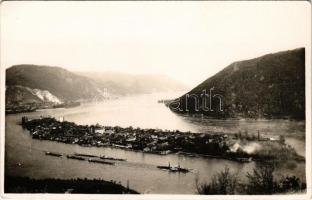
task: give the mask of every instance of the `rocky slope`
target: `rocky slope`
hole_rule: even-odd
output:
[[[59,103],[67,101],[84,101],[101,100],[105,98],[106,96],[105,86],[95,82],[91,79],[81,76],[59,67],[54,67],[30,65],[18,65],[10,67],[6,71],[6,103],[27,102],[50,102]]]

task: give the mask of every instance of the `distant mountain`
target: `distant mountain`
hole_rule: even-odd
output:
[[[120,96],[146,93],[172,91],[180,91],[186,88],[184,85],[164,75],[133,75],[122,73],[109,72],[105,73],[94,72],[74,73],[62,68],[58,67],[31,65],[16,65],[11,67],[6,70],[6,105],[13,105],[34,103],[36,104],[45,103],[56,104],[73,101],[87,101],[102,100],[107,98]]]
[[[185,91],[189,88],[184,84],[169,77],[165,75],[156,75],[152,74],[136,75],[124,73],[116,72],[111,72],[76,72],[80,75],[85,76],[94,80],[101,84],[106,86],[112,93],[120,95],[124,95],[143,94],[155,92],[168,92]]]
[[[173,111],[181,113],[197,114],[215,117],[227,118],[231,117],[236,118],[294,118],[305,119],[305,48],[298,49],[265,55],[258,58],[236,62],[233,63],[215,75],[207,79],[189,92],[178,99],[169,106]],[[208,97],[205,102],[202,98],[195,98],[196,94],[199,97],[205,89]],[[222,105],[220,108],[220,99],[222,99]],[[177,108],[180,102],[179,111]]]
[[[59,67],[54,67],[31,65],[16,65],[6,69],[6,103],[8,104],[12,103],[37,102],[53,102],[57,103],[62,102],[69,101],[100,100],[105,98],[104,86],[97,83],[91,79],[81,76]]]

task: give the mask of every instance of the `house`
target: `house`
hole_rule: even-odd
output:
[[[105,130],[106,129],[95,129],[95,133],[98,134],[104,134]]]
[[[143,152],[150,152],[152,150],[148,147],[145,147],[143,150]]]
[[[109,130],[105,130],[105,133],[110,135],[115,133],[115,131],[110,129]]]
[[[132,142],[136,141],[136,137],[131,137],[127,139],[126,142]]]

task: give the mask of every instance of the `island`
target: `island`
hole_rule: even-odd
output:
[[[297,154],[295,150],[291,146],[286,144],[284,136],[271,136],[263,135],[258,132],[254,134],[245,132],[241,132],[228,134],[221,132],[194,133],[190,132],[182,132],[177,130],[147,129],[128,127],[123,128],[119,126],[103,126],[98,124],[94,125],[79,125],[72,122],[64,121],[62,117],[58,120],[52,117],[41,117],[38,119],[29,119],[24,116],[21,121],[21,126],[29,131],[33,139],[56,141],[69,144],[77,144],[83,146],[110,147],[155,154],[166,155],[171,153],[182,154],[188,156],[200,156],[214,158],[226,159],[240,162],[263,161],[269,161],[280,162],[292,160],[300,162],[304,162],[305,158]]]

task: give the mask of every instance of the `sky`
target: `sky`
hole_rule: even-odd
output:
[[[55,66],[59,66],[72,71],[114,71],[135,74],[165,74],[190,86],[198,84],[235,61],[254,58],[265,54],[302,47],[310,48],[311,26],[311,5],[306,1],[255,1],[251,2],[233,1],[194,1],[169,1],[147,2],[141,1],[89,2],[85,1],[71,2],[59,1],[55,2],[47,1],[10,1],[1,3],[1,67],[6,68],[16,64],[33,64]]]

